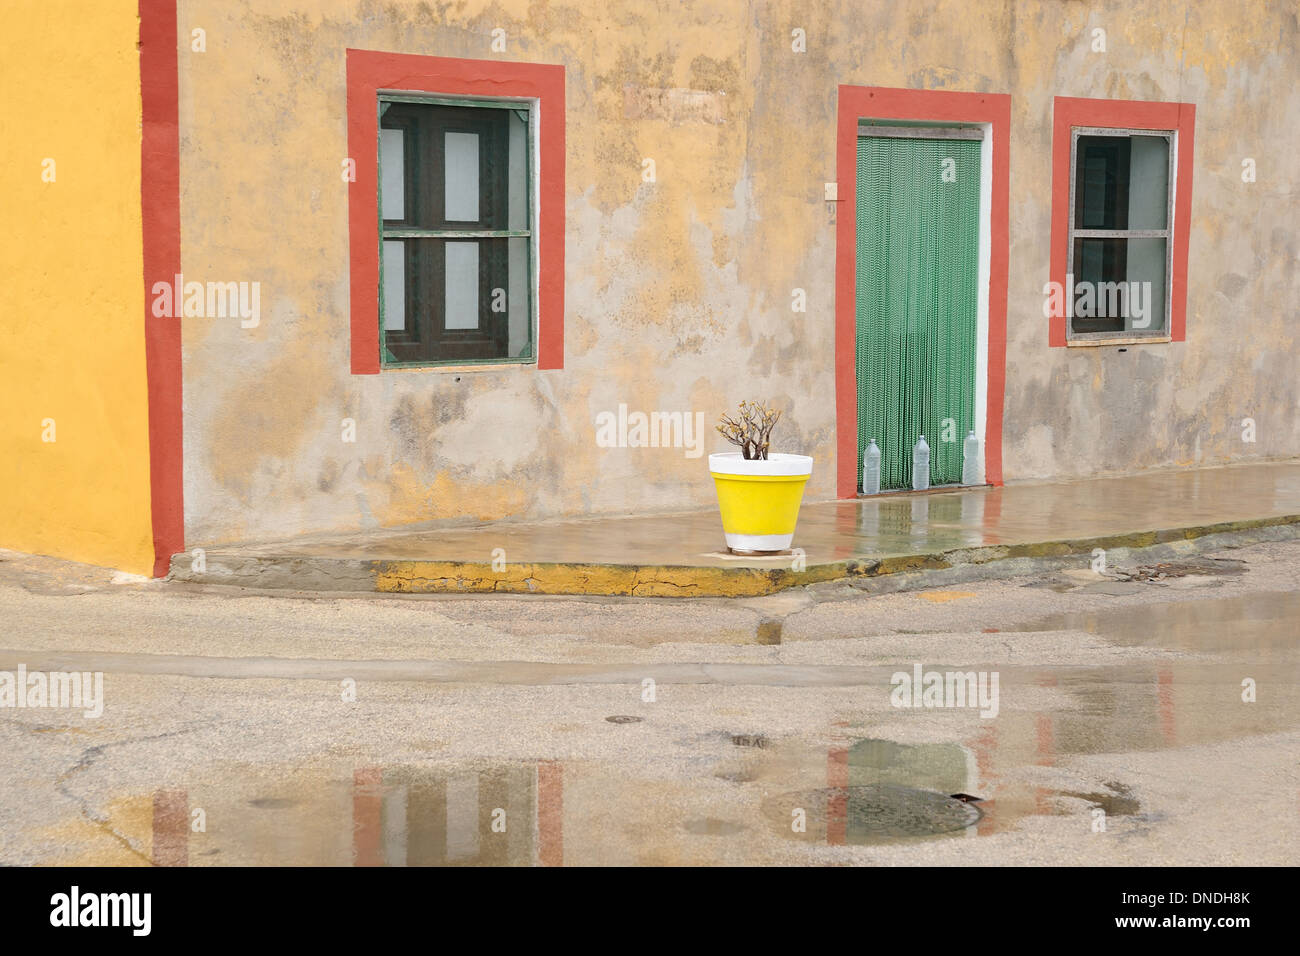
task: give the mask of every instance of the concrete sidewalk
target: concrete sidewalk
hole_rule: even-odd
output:
[[[397,593],[515,593],[695,597],[752,597],[813,583],[1015,559],[1089,555],[1094,548],[1139,548],[1201,536],[1300,523],[1300,462],[1290,461],[1065,482],[947,490],[855,500],[804,502],[792,553],[768,558],[727,554],[716,510],[685,513],[362,532],[256,545],[205,548],[201,571],[189,553],[174,556],[170,579],[258,588]]]

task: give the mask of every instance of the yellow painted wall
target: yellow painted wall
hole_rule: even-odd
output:
[[[0,546],[148,573],[152,564],[140,200],[140,95],[137,0],[6,0],[0,32],[0,343]],[[55,182],[42,181],[44,159],[54,159]],[[54,442],[42,441],[45,419],[54,419]]]

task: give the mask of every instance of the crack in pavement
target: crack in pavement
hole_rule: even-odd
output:
[[[89,768],[109,748],[156,741],[191,733],[214,723],[210,721],[200,727],[195,727],[142,737],[110,742],[89,747],[83,750],[76,762],[55,778],[55,784],[58,792],[78,806],[81,813],[90,823],[120,845],[129,853],[151,866],[155,865],[153,859],[137,848],[131,839],[112,826],[111,819],[95,810],[86,799],[70,790],[69,782],[75,775]]]

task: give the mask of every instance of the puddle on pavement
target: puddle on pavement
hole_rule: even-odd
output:
[[[779,792],[764,799],[762,809],[770,833],[815,845],[890,845],[937,839],[981,838],[1015,829],[1026,817],[1092,814],[1098,807],[1109,817],[1146,819],[1136,792],[1123,782],[1108,780],[1089,790],[1047,786],[1021,774],[1017,765],[1006,779],[996,757],[996,734],[985,730],[966,744],[946,743],[910,745],[882,739],[865,739],[822,753],[787,751],[781,759],[754,771],[753,777],[761,784],[822,777],[823,787]],[[1050,768],[1057,756],[1040,751],[1030,761]],[[1019,751],[1019,740],[1006,742]],[[1043,744],[1041,723],[1037,743]]]
[[[817,847],[903,844],[932,839],[974,838],[1008,830],[1027,814],[1080,814],[1100,806],[1110,817],[1140,814],[1139,798],[1122,782],[1109,780],[1095,788],[1052,789],[1002,784],[981,743],[908,744],[868,737],[817,750],[800,741],[770,741],[763,747],[736,749],[721,735],[707,759],[716,772],[685,780],[642,779],[611,766],[588,762],[523,762],[489,766],[367,767],[347,770],[223,767],[188,788],[171,788],[113,800],[97,826],[71,825],[45,835],[68,851],[59,862],[84,864],[396,866],[646,864],[740,864],[785,859],[778,845],[792,841]],[[952,796],[974,792],[980,798],[970,803]]]
[[[1002,628],[1007,632],[1030,632],[1081,630],[1125,646],[1155,646],[1196,651],[1252,651],[1295,648],[1300,629],[1300,592],[1261,592],[1247,595],[1172,603],[1158,603],[1057,614],[1018,626]]]
[[[920,841],[985,837],[1015,829],[1029,816],[1074,815],[1087,827],[1090,813],[1149,823],[1138,794],[1124,780],[1106,777],[1096,781],[1052,769],[1065,754],[1089,752],[1106,734],[1108,714],[1004,713],[957,742],[908,744],[880,738],[855,738],[850,727],[827,728],[845,740],[818,748],[799,740],[720,731],[692,740],[696,771],[686,778],[659,779],[619,765],[587,761],[438,766],[257,768],[236,765],[212,768],[191,785],[114,799],[94,826],[83,820],[46,834],[68,864],[421,866],[738,864],[805,859],[815,862],[825,847],[911,844]],[[780,845],[804,844],[812,857],[789,857]],[[1161,714],[1139,714],[1138,723],[1153,721],[1161,734]],[[978,794],[970,803],[953,795]]]
[[[684,781],[641,778],[618,767],[592,762],[525,762],[483,766],[333,768],[213,767],[192,784],[113,799],[94,826],[79,820],[45,835],[68,853],[59,862],[84,864],[400,866],[642,864],[735,864],[780,858],[779,836],[822,845],[883,843],[951,835],[970,827],[982,817],[981,808],[947,796],[973,788],[971,754],[959,745],[905,745],[870,739],[818,752],[797,741],[785,742],[754,734],[717,733],[697,748],[710,771]],[[792,809],[802,814],[801,833],[791,829]],[[730,783],[720,780],[727,766],[739,771]]]

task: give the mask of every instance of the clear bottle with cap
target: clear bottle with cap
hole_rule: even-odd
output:
[[[927,490],[930,484],[930,449],[922,433],[913,450],[912,461],[913,466],[912,473],[912,487],[914,491]]]
[[[861,479],[861,486],[863,495],[874,495],[880,492],[880,470],[881,452],[873,437],[863,453],[863,465]]]

